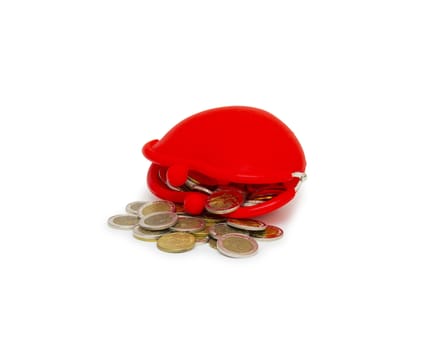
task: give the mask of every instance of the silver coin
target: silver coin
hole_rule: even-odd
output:
[[[188,177],[185,184],[188,189],[195,191],[200,191],[207,194],[211,195],[214,192],[209,189],[195,182],[189,178]]]
[[[170,201],[162,200],[158,201],[149,202],[140,207],[139,210],[138,215],[141,217],[155,213],[164,212],[174,212],[176,211],[176,207],[174,203]]]
[[[127,230],[132,229],[137,225],[139,221],[139,217],[138,217],[134,215],[125,215],[121,214],[123,215],[117,215],[113,216],[108,219],[108,225],[114,228],[119,229],[123,229]]]
[[[258,249],[258,245],[255,239],[247,235],[234,233],[230,233],[222,236],[217,240],[217,250],[224,255],[234,258],[239,258],[248,257],[256,254]]]
[[[266,201],[258,200],[249,200],[245,201],[242,205],[244,207],[249,207],[264,203]]]
[[[240,230],[236,228],[234,228],[230,226],[225,223],[218,223],[211,226],[210,226],[209,230],[209,234],[212,238],[217,239],[221,236],[222,236],[229,233],[237,233],[246,234],[247,236],[248,232],[246,231]]]
[[[140,208],[141,207],[147,203],[148,202],[140,201],[134,201],[136,202],[132,202],[128,204],[127,204],[126,208],[126,212],[134,215],[138,215],[138,212]]]
[[[262,231],[266,229],[267,225],[263,222],[259,220],[251,219],[238,219],[230,218],[227,220],[227,224],[232,227],[244,230],[253,231]]]
[[[162,235],[170,232],[170,230],[155,231],[151,231],[143,228],[138,225],[133,229],[133,234],[134,238],[145,241],[155,241],[162,236]]]
[[[189,232],[191,233],[198,232],[202,231],[205,227],[206,225],[205,220],[199,217],[183,216],[180,215],[175,225],[171,227],[171,231],[172,230],[179,232]]]
[[[171,227],[177,223],[178,217],[176,213],[170,212],[157,212],[152,214],[142,217],[139,222],[139,226],[145,229],[153,231],[157,231],[166,229]]]
[[[243,195],[241,191],[233,189],[224,189],[222,190],[218,190],[209,195],[205,205],[205,209],[209,212],[213,214],[217,214],[222,215],[234,212],[240,207],[243,202]]]

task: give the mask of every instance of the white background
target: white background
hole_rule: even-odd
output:
[[[0,349],[284,349],[431,349],[431,268],[430,181],[431,14],[429,1],[78,1],[6,1],[0,3],[0,150],[1,154],[0,317]],[[306,153],[308,179],[294,203],[263,219],[286,230],[283,240],[261,244],[258,256],[241,260],[227,259],[205,245],[187,254],[171,255],[158,251],[155,245],[134,240],[129,232],[110,229],[106,224],[107,217],[122,212],[129,201],[151,199],[145,180],[149,162],[140,154],[143,143],[162,136],[178,121],[204,109],[231,104],[261,107],[280,117],[297,135]]]

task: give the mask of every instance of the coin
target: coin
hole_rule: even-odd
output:
[[[202,218],[198,217],[184,216],[178,216],[178,219],[175,225],[171,227],[171,230],[181,232],[192,232],[190,233],[202,231],[205,227],[205,222]]]
[[[270,225],[268,225],[264,231],[254,232],[250,232],[250,236],[258,240],[275,240],[281,238],[283,235],[283,230],[280,228],[276,226]]]
[[[173,232],[175,233],[170,233],[163,235],[158,239],[157,244],[158,249],[166,252],[173,253],[178,253],[187,251],[193,249],[195,245],[195,237],[193,234],[184,232]]]
[[[176,224],[178,217],[176,213],[170,212],[158,212],[142,217],[139,222],[139,226],[140,226],[148,230],[156,231],[166,229]]]
[[[174,203],[170,201],[162,200],[158,201],[149,202],[140,207],[139,210],[138,215],[141,217],[155,213],[162,212],[174,212],[176,211],[176,207]]]
[[[138,225],[137,224],[133,230],[133,234],[134,238],[141,240],[146,241],[154,242],[164,234],[165,234],[171,231],[168,230],[154,231],[147,230],[143,228]]]
[[[218,190],[209,195],[205,206],[206,210],[211,213],[216,214],[222,215],[234,212],[236,210],[240,207],[243,202],[243,196],[241,191],[232,189],[224,189],[222,190]]]
[[[259,220],[251,219],[237,219],[231,218],[227,220],[227,224],[232,227],[244,230],[255,231],[260,231],[264,230],[267,226],[265,223]]]
[[[242,205],[244,207],[248,207],[253,206],[264,203],[266,201],[262,200],[249,200],[245,201]]]
[[[212,224],[216,223],[225,222],[227,219],[224,217],[219,215],[208,213],[210,212],[204,212],[201,216],[205,221],[208,224]]]
[[[204,244],[208,242],[210,237],[208,236],[210,235],[203,235],[199,236],[195,234],[193,234],[195,237],[195,244]]]
[[[194,235],[196,240],[196,244],[205,243],[207,243],[210,237],[209,234],[209,227],[207,226],[202,230],[197,232],[193,232],[193,236]]]
[[[213,193],[211,190],[199,184],[196,180],[192,179],[190,177],[186,180],[185,185],[186,187],[191,190],[196,191],[200,191],[209,195]]]
[[[172,190],[177,191],[183,191],[183,186],[179,187],[171,185],[167,179],[167,175],[166,177],[167,172],[167,168],[165,167],[161,167],[159,170],[159,177],[162,182],[168,187]]]
[[[212,238],[217,239],[221,236],[230,233],[237,233],[248,234],[248,232],[229,226],[225,223],[218,223],[209,227],[209,234]]]
[[[129,230],[127,229],[132,229],[138,224],[139,220],[138,216],[132,215],[117,215],[113,216],[108,219],[108,223],[111,227],[119,229],[124,229]]]
[[[210,228],[209,226],[205,226],[202,230],[195,232],[192,233],[197,237],[202,236],[208,236],[209,234],[209,228]]]
[[[253,200],[268,200],[282,193],[286,190],[285,186],[282,184],[270,184],[268,185],[263,185],[257,186],[253,189],[249,187],[250,191],[251,190],[248,194],[248,199]]]
[[[148,202],[140,201],[130,202],[126,207],[126,212],[127,212],[134,215],[138,215],[138,211],[140,207],[141,207]]]
[[[258,249],[258,245],[254,238],[248,236],[243,234],[233,233],[229,233],[218,238],[217,243],[217,250],[224,255],[231,257],[238,258],[246,257],[255,255]]]
[[[217,240],[211,237],[210,236],[208,242],[210,247],[214,249],[217,249]]]

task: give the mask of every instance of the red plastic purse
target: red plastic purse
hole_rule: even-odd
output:
[[[187,213],[197,215],[203,211],[208,194],[201,191],[184,191],[180,188],[186,183],[190,176],[200,184],[212,187],[231,185],[249,187],[271,184],[283,185],[283,191],[263,202],[248,206],[244,206],[224,216],[235,218],[247,218],[266,214],[288,203],[294,196],[300,184],[306,177],[305,173],[306,161],[302,147],[292,131],[281,121],[273,115],[261,109],[243,106],[231,106],[207,110],[188,117],[177,124],[161,140],[152,140],[144,145],[142,152],[152,163],[149,169],[147,179],[149,188],[157,197],[179,203],[184,203],[184,208]]]

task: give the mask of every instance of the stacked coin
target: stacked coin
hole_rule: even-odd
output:
[[[228,219],[220,215],[216,210],[208,211],[199,216],[189,216],[183,215],[183,207],[168,201],[161,200],[150,202],[130,202],[126,207],[127,214],[114,215],[108,219],[108,223],[111,227],[119,229],[133,230],[133,237],[139,240],[150,242],[156,242],[158,249],[165,252],[176,253],[185,252],[192,249],[198,244],[203,244],[207,243],[225,256],[236,258],[248,257],[258,253],[258,244],[256,240],[274,240],[282,237],[283,233],[282,228],[266,224],[260,220],[248,219]],[[235,196],[223,196],[222,204],[227,197],[229,204],[224,206],[216,203],[219,199],[215,199],[210,208],[224,208],[236,205]],[[222,209],[225,214],[226,209]]]

